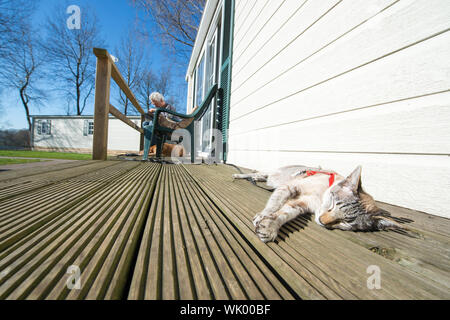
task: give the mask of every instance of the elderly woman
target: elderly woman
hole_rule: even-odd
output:
[[[154,112],[157,110],[154,108],[152,108],[148,110],[148,113],[144,116],[145,118],[143,123],[144,135],[144,147],[143,156],[142,160],[148,160],[148,155],[152,140],[153,118]],[[153,105],[157,108],[164,108],[173,111],[177,110],[171,105],[165,102],[165,98],[160,92],[154,92],[150,95],[150,99]],[[179,118],[163,112],[162,115],[168,119],[175,121],[179,121]]]

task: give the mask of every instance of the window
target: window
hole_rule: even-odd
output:
[[[93,135],[94,129],[94,121],[92,120],[84,120],[84,127],[83,134],[84,136]]]
[[[204,53],[197,68],[196,77],[197,75],[196,84],[196,93],[195,106],[196,106],[200,105],[204,97],[204,68],[204,59]]]
[[[211,41],[208,47],[208,58],[207,62],[206,81],[206,92],[212,87],[215,82],[215,46],[216,48],[215,36]]]
[[[215,84],[216,80],[216,38],[217,30],[213,34],[212,38],[209,42],[206,51],[207,51],[206,70],[206,84],[204,90],[204,95],[206,95],[209,91],[211,87]],[[214,101],[209,107],[204,115],[202,119],[202,134],[213,128],[214,111]],[[202,151],[206,152],[210,148],[210,144],[212,137],[212,131],[209,137],[202,136],[207,140],[202,140]]]
[[[189,90],[192,97],[193,107],[199,106],[204,100],[207,94],[214,84],[220,85],[219,75],[220,76],[223,47],[222,39],[223,21],[223,12],[221,8],[215,14],[212,20],[203,45],[199,52],[196,69],[194,67],[190,81],[191,86]],[[208,107],[200,122],[196,128],[196,142],[201,147],[199,151],[202,153],[208,153],[211,148],[211,144],[213,140],[213,133],[211,129],[221,129],[220,116],[216,100],[214,98],[212,102]],[[228,0],[223,2],[228,4]]]
[[[37,134],[40,135],[51,135],[51,120],[38,120],[37,123]]]
[[[93,121],[89,121],[88,133],[89,135],[93,135],[94,129],[94,123]]]

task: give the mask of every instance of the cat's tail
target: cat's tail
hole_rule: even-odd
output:
[[[233,181],[236,179],[245,179],[249,181],[254,185],[257,185],[253,178],[252,180],[252,175],[250,174],[244,174],[241,169],[237,166],[236,165],[227,163],[227,165],[229,165],[237,169],[239,173],[240,174],[234,174],[232,175]]]
[[[390,230],[407,236],[416,238],[418,235],[418,233],[404,225],[406,223],[410,223],[415,221],[407,218],[395,217],[391,215],[388,211],[384,210],[380,210],[377,214],[372,217],[375,222],[376,228],[379,230]]]
[[[233,167],[237,169],[240,174],[244,174],[241,169],[237,166],[233,164],[227,163],[225,164]]]

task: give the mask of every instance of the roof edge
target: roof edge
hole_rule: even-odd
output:
[[[189,76],[192,72],[195,66],[202,47],[209,30],[210,23],[214,17],[217,7],[221,0],[208,0],[205,6],[204,12],[203,12],[199,27],[194,44],[186,74],[184,79],[187,81]]]

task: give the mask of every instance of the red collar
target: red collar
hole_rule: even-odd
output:
[[[307,170],[306,172],[307,176],[311,176],[320,173],[325,174],[330,176],[329,181],[329,186],[331,186],[334,182],[336,173],[333,173],[321,171],[317,171]]]

